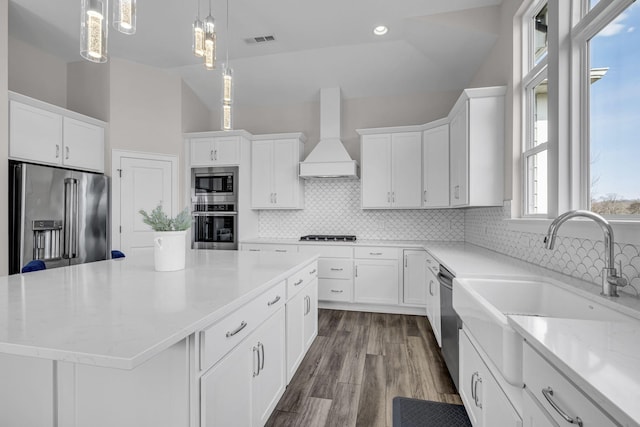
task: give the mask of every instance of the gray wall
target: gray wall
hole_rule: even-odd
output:
[[[8,211],[6,202],[8,199],[8,163],[7,159],[8,153],[8,93],[7,95],[8,84],[8,0],[0,0],[0,275],[6,275],[8,272]]]

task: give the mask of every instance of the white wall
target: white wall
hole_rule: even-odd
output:
[[[182,117],[182,131],[186,133],[189,132],[194,132],[209,131],[214,129],[214,122],[210,111],[189,86],[182,82],[181,87],[181,93],[182,97],[181,101]]]
[[[8,58],[9,76],[8,80],[9,90],[17,92],[61,107],[66,108],[67,104],[67,63],[59,58],[23,41],[9,37],[9,53]],[[7,31],[5,26],[2,31]]]
[[[70,62],[67,66],[67,108],[82,114],[107,122],[110,120],[110,112],[109,108],[110,102],[110,63],[102,64],[98,64],[87,61]]]
[[[8,271],[8,207],[7,205],[8,197],[8,101],[7,89],[8,85],[8,0],[0,0],[0,231],[0,271],[0,275],[6,275]]]

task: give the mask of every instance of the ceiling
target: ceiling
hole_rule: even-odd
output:
[[[218,54],[217,70],[205,71],[202,61],[191,54],[191,26],[196,14],[198,0],[137,0],[137,33],[127,37],[110,28],[108,55],[161,68],[181,76],[209,108],[215,110],[219,106],[222,63],[228,46],[230,63],[234,71],[236,103],[254,106],[284,105],[318,101],[320,88],[341,86],[343,98],[386,97],[465,88],[498,38],[500,0],[328,0],[311,2],[307,0],[229,0],[229,37],[226,36],[226,0],[212,0],[212,14],[216,20]],[[9,34],[70,62],[79,61],[80,0],[9,0]],[[245,39],[265,35],[275,35],[275,42],[248,44]],[[389,26],[389,33],[376,37],[371,30],[380,23]],[[208,2],[203,0],[201,17],[208,13]]]

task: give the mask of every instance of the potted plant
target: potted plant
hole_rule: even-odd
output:
[[[174,271],[184,269],[186,252],[185,243],[186,230],[191,226],[191,220],[187,207],[174,218],[170,218],[163,210],[161,205],[159,205],[149,213],[142,209],[138,212],[143,216],[143,222],[151,227],[154,231],[154,262],[156,271]]]

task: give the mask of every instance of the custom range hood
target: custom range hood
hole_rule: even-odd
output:
[[[341,101],[340,88],[326,88],[320,90],[320,141],[303,162],[300,163],[300,177],[305,179],[312,178],[358,178],[358,163],[351,159],[340,139],[340,119]]]

